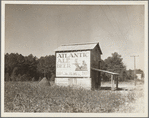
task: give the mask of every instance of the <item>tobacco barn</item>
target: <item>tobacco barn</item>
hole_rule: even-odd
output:
[[[56,62],[56,76],[55,81],[56,85],[63,86],[73,86],[80,87],[88,89],[93,89],[93,90],[98,88],[101,86],[101,82],[100,71],[96,71],[93,69],[92,68],[100,69],[101,57],[102,52],[100,46],[98,42],[96,43],[87,43],[75,44],[63,45],[59,47],[55,50]]]

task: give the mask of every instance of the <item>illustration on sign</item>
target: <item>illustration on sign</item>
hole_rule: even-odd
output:
[[[76,58],[74,65],[76,66],[75,72],[76,71],[87,71],[87,65],[85,61],[83,59],[82,64],[82,65],[79,64]]]

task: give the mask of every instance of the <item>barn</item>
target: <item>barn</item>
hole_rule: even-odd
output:
[[[56,76],[55,81],[56,85],[63,86],[74,86],[92,90],[100,88],[101,84],[101,82],[100,71],[96,71],[91,68],[101,69],[100,68],[101,60],[101,56],[102,52],[100,46],[98,42],[94,42],[96,43],[87,43],[75,44],[63,45],[59,47],[55,50],[56,62]]]

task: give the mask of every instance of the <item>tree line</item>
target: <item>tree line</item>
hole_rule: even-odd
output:
[[[56,59],[54,55],[44,56],[46,57],[40,57],[39,59],[31,54],[27,56],[23,56],[23,55],[16,53],[7,54],[9,53],[5,54],[5,81],[36,81],[41,80],[45,75],[48,79],[52,78],[50,77],[55,74],[55,63]]]
[[[16,53],[9,53],[11,54],[6,53],[5,56],[5,81],[36,81],[40,80],[44,77],[51,81],[54,81],[56,66],[56,57],[53,55],[46,56],[38,58],[35,56],[34,56],[31,54],[27,56],[24,56],[20,54]],[[134,79],[134,70],[126,70],[126,67],[123,62],[123,58],[116,52],[115,53],[111,53],[113,54],[104,60],[101,60],[101,69],[103,70],[107,70],[112,72],[116,72],[120,74],[120,80],[123,81]],[[110,80],[110,75],[105,73],[101,73],[101,76],[102,80],[106,81]],[[142,74],[142,77],[144,77],[144,74],[142,70],[139,69],[135,71],[138,72]]]
[[[120,55],[116,52],[113,52],[115,53],[111,53],[113,54],[107,58],[106,59],[101,61],[101,69],[103,70],[107,70],[107,71],[119,73],[119,77],[120,81],[122,81],[133,80],[135,76],[135,78],[137,78],[136,74],[134,77],[134,70],[128,69],[130,70],[126,70],[126,66],[124,65],[122,56]],[[101,75],[102,79],[106,81],[110,80],[110,75],[105,73],[102,73]],[[144,78],[144,73],[141,69],[137,69],[135,70],[137,74],[138,73],[141,74],[141,77]]]

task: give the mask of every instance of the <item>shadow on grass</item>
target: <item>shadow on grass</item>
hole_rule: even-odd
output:
[[[111,90],[111,87],[100,87],[100,90]],[[123,90],[127,91],[129,89],[123,88],[117,88],[119,89],[115,89],[115,91],[125,91]]]

